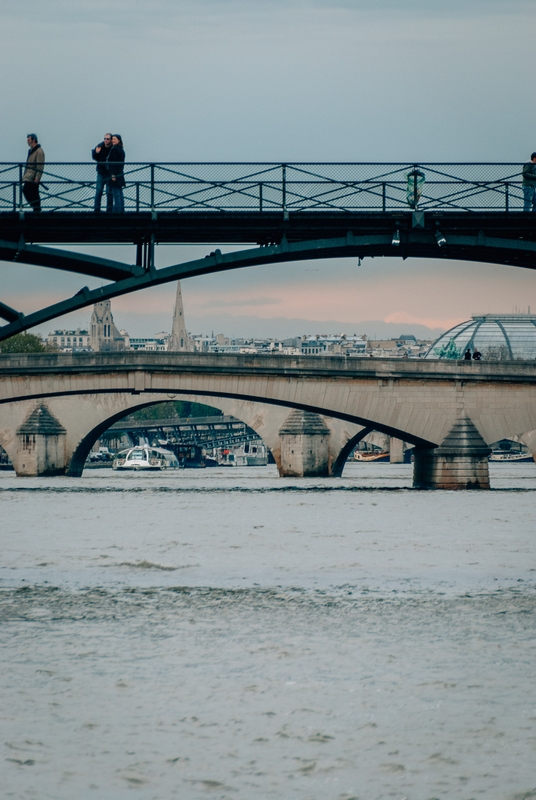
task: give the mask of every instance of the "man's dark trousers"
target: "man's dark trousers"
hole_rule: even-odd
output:
[[[29,204],[35,212],[41,212],[41,202],[39,192],[39,184],[35,182],[24,182],[23,187],[23,192],[24,196]]]

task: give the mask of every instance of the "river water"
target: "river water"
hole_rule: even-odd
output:
[[[536,465],[492,465],[492,492],[420,492],[411,490],[410,465],[350,464],[341,480],[279,480],[274,467],[120,475],[109,470],[87,471],[82,479],[21,479],[0,472],[0,524],[2,552],[0,575],[0,749],[2,798],[49,800],[168,800],[360,800],[445,798],[503,800],[536,799],[536,552]]]

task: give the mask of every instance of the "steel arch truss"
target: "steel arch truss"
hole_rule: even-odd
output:
[[[332,258],[354,257],[359,258],[389,256],[439,258],[504,264],[536,269],[536,242],[523,239],[511,239],[486,236],[482,231],[475,235],[462,235],[453,233],[410,229],[406,231],[395,230],[391,233],[355,235],[350,231],[343,237],[290,242],[284,237],[279,243],[224,254],[218,249],[203,258],[157,269],[150,254],[144,259],[144,264],[130,265],[102,258],[51,248],[0,241],[0,259],[58,269],[112,281],[109,285],[91,290],[85,285],[72,297],[26,315],[0,301],[0,317],[8,323],[0,327],[0,341],[51,320],[101,301],[147,288],[186,278],[252,266],[266,266],[286,262]]]

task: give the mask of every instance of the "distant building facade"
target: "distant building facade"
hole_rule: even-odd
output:
[[[355,334],[351,336],[344,334],[318,334],[314,336],[302,337],[301,344],[301,355],[333,355],[362,356],[366,354],[367,344],[367,340],[366,336],[359,336]]]
[[[138,351],[163,352],[168,350],[169,348],[170,335],[163,332],[157,334],[153,337],[144,337],[142,338],[128,337],[128,349]]]
[[[397,338],[386,340],[367,340],[367,354],[373,357],[379,358],[383,357],[390,358],[423,358],[430,348],[431,340],[418,339],[413,335],[408,335],[404,334]]]
[[[57,330],[47,335],[47,344],[54,347],[63,352],[77,352],[90,350],[90,337],[87,330],[79,328],[75,330]]]

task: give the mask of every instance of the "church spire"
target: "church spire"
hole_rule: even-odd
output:
[[[172,334],[168,350],[183,352],[193,350],[192,343],[185,326],[184,313],[181,289],[180,281],[177,281],[177,287],[176,300],[173,321]]]

